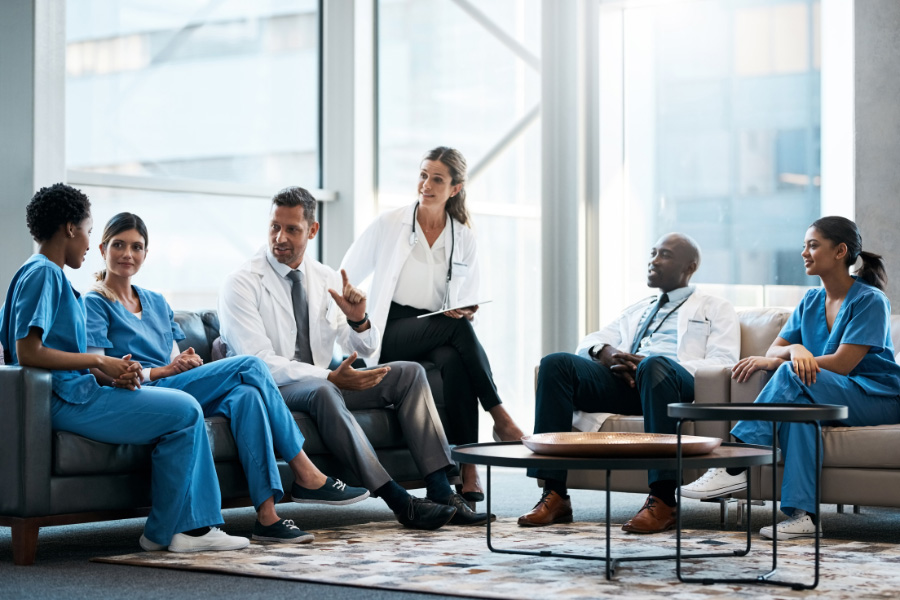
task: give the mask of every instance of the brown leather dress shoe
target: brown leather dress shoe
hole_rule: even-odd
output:
[[[518,519],[518,525],[525,527],[544,526],[559,523],[571,523],[573,519],[571,500],[562,498],[556,491],[545,491],[540,500],[532,510]]]
[[[647,534],[663,532],[672,529],[676,524],[677,507],[670,507],[656,497],[649,495],[641,510],[630,520],[621,527],[626,532]]]

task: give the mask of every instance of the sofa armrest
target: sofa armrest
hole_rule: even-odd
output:
[[[720,366],[698,368],[694,375],[694,404],[714,404],[731,402],[731,367]],[[722,421],[696,421],[695,426],[695,434],[700,436],[717,437],[726,441],[730,440],[729,433],[731,425],[728,420]]]
[[[4,366],[0,368],[0,482],[0,515],[22,517],[50,514],[50,482],[52,458],[51,396],[52,388],[50,372],[42,369]]]
[[[772,376],[773,371],[757,371],[751,375],[748,381],[741,383],[731,380],[731,403],[753,403],[763,388]]]

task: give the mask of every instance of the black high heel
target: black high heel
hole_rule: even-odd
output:
[[[475,503],[480,502],[484,500],[484,492],[462,492],[462,485],[457,484],[455,487],[457,493],[461,495],[463,499],[467,501],[473,510],[475,509]]]

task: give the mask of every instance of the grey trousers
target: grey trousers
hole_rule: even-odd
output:
[[[381,382],[373,388],[359,391],[341,390],[325,378],[308,377],[279,388],[289,410],[306,412],[314,419],[323,440],[331,452],[352,470],[360,479],[368,490],[375,491],[390,481],[391,477],[380,463],[370,442],[350,411],[371,408],[391,408],[395,411],[402,430],[420,474],[424,476],[452,465],[449,446],[436,409],[424,369],[418,363],[400,361],[387,364],[391,369]]]

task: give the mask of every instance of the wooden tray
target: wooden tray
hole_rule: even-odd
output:
[[[676,456],[677,435],[673,434],[665,434],[614,432],[562,432],[537,434],[522,437],[522,443],[536,454],[594,457],[599,456],[649,456],[672,457]],[[721,438],[716,438],[682,435],[682,456],[689,456],[709,453],[722,443]]]

